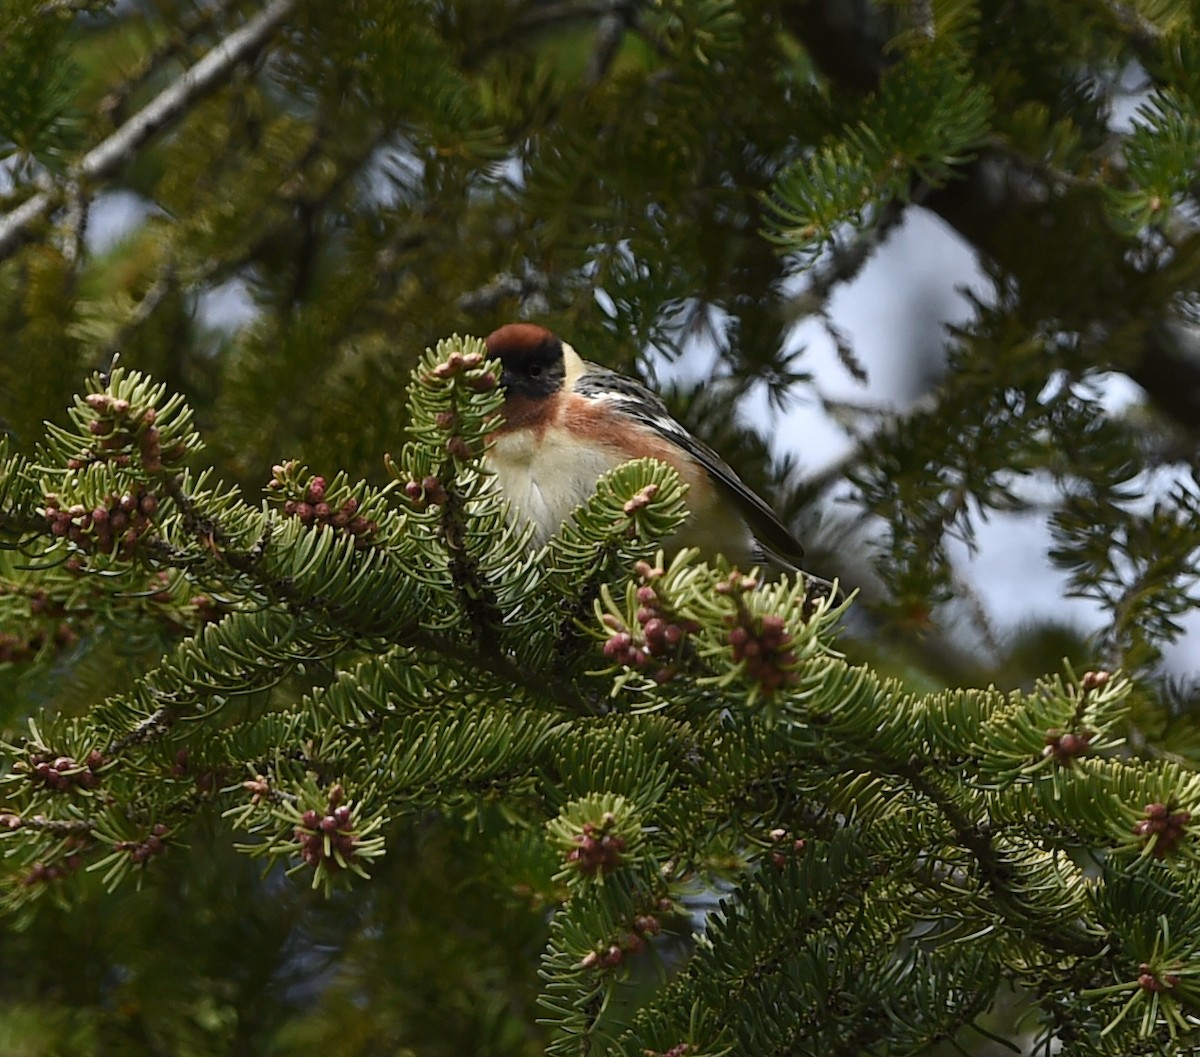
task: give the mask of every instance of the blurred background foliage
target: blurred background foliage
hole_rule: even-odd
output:
[[[809,545],[813,570],[864,590],[846,648],[922,688],[952,684],[1024,685],[1062,658],[1128,668],[1139,676],[1138,739],[1155,752],[1197,755],[1196,672],[1160,665],[1192,611],[1198,530],[1197,153],[1200,148],[1200,63],[1195,6],[1178,0],[934,1],[790,0],[5,0],[0,20],[0,428],[27,454],[90,372],[119,357],[187,396],[221,477],[255,495],[283,457],[382,483],[384,454],[401,446],[407,376],[423,349],[450,333],[482,335],[508,319],[536,318],[594,360],[651,377],[702,349],[712,357],[711,377],[666,392],[673,410],[777,505]],[[434,816],[414,832],[397,835],[368,895],[322,902],[214,843],[167,867],[148,893],[88,894],[72,912],[47,910],[0,937],[0,1051],[7,1054],[538,1053],[529,965],[546,938],[537,900],[489,887],[480,845]],[[993,291],[928,348],[895,338],[915,391],[906,409],[828,407],[856,443],[837,463],[811,473],[803,436],[774,436],[731,413],[742,394],[765,389],[772,408],[822,392],[793,336],[804,320],[827,326],[850,375],[862,370],[827,306],[912,210],[934,214],[976,252]],[[1087,640],[1058,614],[1030,613],[1027,631],[992,644],[974,587],[950,561],[951,539],[971,541],[989,511],[1044,514],[1067,589],[1097,604],[1103,627]],[[29,668],[28,598],[5,603],[0,723],[9,736],[36,707],[72,708],[126,682],[156,656],[169,629],[106,626],[31,644],[56,667]],[[119,138],[204,59],[217,73],[148,134]],[[1136,405],[1111,415],[1105,385],[1116,374],[1140,386]],[[261,20],[238,59],[221,64],[221,48]]]

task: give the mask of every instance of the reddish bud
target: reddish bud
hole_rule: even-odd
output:
[[[634,918],[633,924],[635,929],[639,932],[646,935],[658,935],[662,930],[662,926],[658,918],[652,915],[641,915]]]
[[[472,457],[473,453],[469,444],[464,438],[458,435],[454,435],[447,442],[446,448],[448,453],[453,457],[461,461],[469,460]]]
[[[647,485],[634,496],[624,504],[623,510],[626,515],[631,515],[649,506],[657,494],[659,485],[651,483]]]

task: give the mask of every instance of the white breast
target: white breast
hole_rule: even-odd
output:
[[[529,431],[522,430],[498,436],[488,454],[487,461],[514,512],[535,525],[535,545],[541,546],[549,539],[574,509],[591,497],[599,477],[625,461],[620,454],[582,446],[573,441],[566,431],[550,427],[539,443]]]

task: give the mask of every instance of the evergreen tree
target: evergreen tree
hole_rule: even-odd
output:
[[[0,722],[4,735],[0,1050],[16,1053],[822,1054],[927,1053],[946,1041],[981,1052],[992,1035],[1047,1054],[1191,1053],[1200,1016],[1200,800],[1195,693],[1158,664],[1194,606],[1200,359],[1194,354],[1198,29],[1189,4],[753,3],[748,0],[358,0],[354,2],[9,0],[0,14],[0,148],[6,160],[0,235],[0,421]],[[838,488],[850,488],[884,587],[850,604],[872,626],[869,642],[834,641],[843,607],[806,598],[804,586],[659,550],[687,513],[685,488],[667,467],[646,461],[617,469],[545,549],[532,553],[479,461],[501,402],[498,368],[472,336],[532,314],[596,358],[632,371],[706,333],[719,347],[719,372],[782,400],[807,379],[785,338],[799,314],[826,319],[828,300],[912,208],[932,210],[978,249],[998,292],[946,338],[947,370],[917,412],[884,420],[829,480],[804,488],[704,390],[669,394],[672,407],[799,525]],[[1077,663],[1032,683],[1015,652],[995,668],[948,654],[938,637],[963,595],[946,548],[990,511],[1048,507],[1056,565],[1107,614],[1103,635],[1069,647]],[[1142,385],[1146,404],[1124,419],[1105,413],[1098,381],[1113,371]],[[866,558],[815,547],[816,571],[866,581]],[[97,240],[94,223],[133,202],[139,219],[115,242]],[[212,306],[247,305],[241,326],[218,326]]]

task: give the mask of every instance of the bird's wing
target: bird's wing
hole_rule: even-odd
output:
[[[623,412],[685,450],[701,464],[718,490],[734,503],[763,549],[783,564],[798,569],[804,553],[803,547],[766,502],[747,486],[730,466],[709,446],[695,437],[672,417],[661,398],[637,381],[589,362],[586,371],[575,380],[574,389],[582,395],[606,398],[615,402]]]

